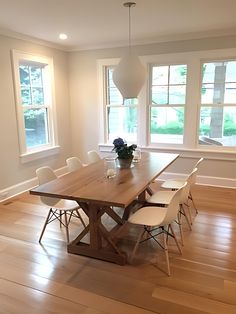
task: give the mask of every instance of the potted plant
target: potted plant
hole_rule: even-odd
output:
[[[126,142],[121,138],[119,137],[120,138],[116,138],[113,142],[114,147],[113,149],[117,154],[117,158],[121,169],[122,168],[130,168],[130,166],[132,162],[133,156],[133,152],[137,147],[136,143],[128,146]]]

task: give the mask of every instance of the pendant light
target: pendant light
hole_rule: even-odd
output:
[[[144,67],[141,63],[139,58],[134,52],[131,46],[131,21],[130,8],[135,6],[137,4],[134,2],[127,2],[122,5],[129,8],[129,44],[128,48],[126,52],[115,69],[113,73],[113,81],[116,86],[119,90],[122,95],[124,99],[133,98],[137,98],[138,95],[145,81],[146,77],[146,71]]]

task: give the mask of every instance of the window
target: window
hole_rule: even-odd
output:
[[[183,144],[184,120],[184,109],[186,101],[186,87],[187,65],[164,65],[160,66],[154,65],[151,68],[150,100],[150,143],[162,143]]]
[[[231,146],[236,146],[236,60],[220,61],[219,60],[214,62],[207,62],[202,64],[202,76],[201,99],[200,119],[199,130],[199,145],[206,145]]]
[[[112,67],[105,67],[106,85],[106,121],[106,137],[108,142],[113,142],[114,139],[119,136],[123,138],[128,142],[137,142],[137,107],[138,99],[127,99],[124,101],[122,96],[119,91],[116,87],[113,82],[112,76],[114,68]]]
[[[112,72],[118,61],[117,59],[107,59],[99,60],[100,103],[103,110],[101,116],[101,124],[100,141],[105,144],[103,149],[108,150],[107,146],[118,136],[125,138],[130,143],[136,143],[147,150],[164,150],[169,149],[185,155],[192,156],[193,152],[203,152],[207,156],[217,158],[227,158],[236,151],[236,49],[222,49],[206,51],[201,51],[142,56],[142,61],[146,64],[148,71],[147,80],[137,99],[123,102],[122,97],[112,80]]]
[[[53,112],[53,76],[52,59],[34,56],[14,51],[13,54],[13,59],[15,79],[15,89],[19,138],[21,155],[37,152],[51,148],[55,146],[55,128]]]

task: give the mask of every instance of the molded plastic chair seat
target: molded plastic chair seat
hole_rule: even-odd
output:
[[[189,181],[189,177],[191,174],[187,177],[187,179],[186,180],[174,179],[166,180],[166,181],[162,183],[161,188],[169,189],[173,190],[177,190],[187,181]],[[198,212],[198,211],[196,207],[192,196],[191,189],[195,184],[196,182],[196,178],[197,174],[196,172],[194,176],[192,176],[192,177],[189,183],[190,183],[190,186],[188,198],[189,199],[191,200],[197,214]],[[193,169],[193,170],[197,168],[198,171],[199,164],[203,162],[204,158],[200,158],[195,165]],[[191,215],[190,218],[191,220]]]
[[[171,198],[170,202],[167,207],[151,206],[147,206],[143,207],[135,212],[134,214],[129,217],[128,222],[137,225],[141,225],[144,227],[139,234],[132,253],[131,258],[131,262],[136,252],[139,244],[140,243],[152,239],[160,245],[164,249],[166,257],[167,267],[167,272],[170,276],[170,269],[168,252],[167,239],[169,236],[174,239],[178,249],[181,254],[181,249],[176,238],[174,231],[171,224],[176,220],[179,212],[179,207],[181,195],[183,189],[187,184],[187,182],[184,186],[177,191],[173,193],[173,197]],[[163,246],[156,238],[161,234],[163,234]],[[146,232],[147,236],[143,241],[142,238]]]
[[[78,170],[84,166],[80,159],[77,157],[71,157],[66,159],[67,166],[69,171],[72,172]]]
[[[165,217],[167,212],[167,208],[165,207],[152,206],[148,206],[140,209],[129,218],[129,222],[135,224],[140,224],[150,226],[156,226],[160,224],[164,219]]]
[[[90,164],[96,162],[100,160],[101,160],[101,158],[98,153],[94,150],[90,150],[92,151],[88,151],[87,155],[88,154],[89,165]]]
[[[187,181],[182,184],[178,190],[181,189],[182,191],[180,195],[180,208],[176,222],[178,223],[180,231],[181,243],[184,244],[183,236],[182,225],[181,217],[184,216],[186,220],[190,230],[192,230],[191,223],[191,213],[190,213],[188,204],[187,204],[190,186],[190,182]],[[146,202],[149,204],[166,205],[170,204],[171,200],[175,194],[177,190],[171,191],[159,191],[155,192],[152,196],[148,198]],[[196,167],[190,175],[188,179],[190,181],[195,174],[197,170],[197,168]],[[188,211],[188,216],[185,209],[185,205],[187,207]]]
[[[187,180],[167,180],[160,186],[163,188],[175,190],[179,189],[186,181]]]
[[[46,219],[40,236],[39,241],[40,243],[47,225],[56,219],[60,222],[60,226],[64,225],[66,229],[67,242],[69,242],[69,231],[68,227],[72,217],[75,217],[79,219],[85,228],[86,226],[79,212],[79,206],[76,201],[71,200],[67,200],[40,196],[41,202],[50,207],[48,214]],[[57,177],[53,170],[49,167],[45,166],[37,169],[36,172],[39,181],[39,185],[49,182],[57,178]],[[64,216],[64,221],[62,220]]]
[[[172,198],[175,193],[175,191],[157,191],[159,192],[155,192],[150,198],[148,198],[147,202],[150,203],[162,204],[166,205],[169,204]],[[180,185],[180,189],[183,185],[183,183],[181,187]]]

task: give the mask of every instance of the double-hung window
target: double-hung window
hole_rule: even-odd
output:
[[[184,124],[186,97],[187,65],[182,64],[178,65],[174,64],[172,65],[152,65],[150,68],[150,75],[149,112],[149,142],[152,144],[156,143],[169,144],[183,144]]]
[[[49,149],[55,146],[55,127],[53,109],[54,104],[53,101],[53,67],[51,58],[33,56],[15,51],[13,51],[13,60],[15,79],[15,89],[18,127],[20,150],[22,156]]]
[[[113,83],[112,74],[115,67],[109,66],[105,67],[106,97],[105,102],[106,128],[106,141],[111,142],[118,136],[123,138],[128,142],[137,142],[137,126],[138,120],[137,116],[138,112],[137,99],[126,99],[125,101],[117,88]]]
[[[236,146],[236,60],[216,60],[218,61],[203,62],[202,67],[201,101],[199,131],[199,145],[206,145],[229,146]]]

